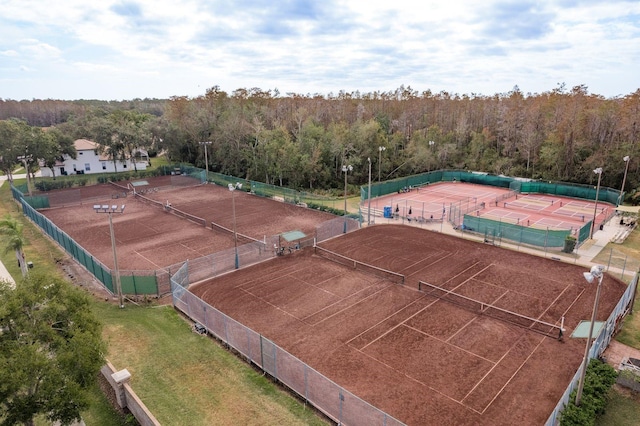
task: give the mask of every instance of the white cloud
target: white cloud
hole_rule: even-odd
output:
[[[640,68],[640,3],[632,1],[590,2],[539,0],[477,2],[469,0],[429,1],[389,0],[290,0],[286,2],[262,0],[211,1],[207,0],[125,0],[94,2],[67,0],[52,7],[43,0],[6,0],[0,18],[0,54],[5,58],[0,79],[19,79],[0,94],[4,98],[47,98],[53,90],[62,98],[106,98],[165,97],[173,95],[197,96],[215,84],[230,92],[239,87],[277,88],[283,93],[335,93],[341,90],[392,90],[402,84],[421,90],[492,94],[510,91],[516,83],[525,93],[552,90],[561,81],[570,86],[586,83],[592,92],[612,97],[639,89],[635,71]],[[16,76],[22,65],[34,70],[34,78],[45,79],[42,85]],[[45,84],[47,78],[55,79],[55,84]]]

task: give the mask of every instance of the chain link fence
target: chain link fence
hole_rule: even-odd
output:
[[[204,326],[209,333],[229,346],[243,356],[246,360],[260,368],[266,373],[286,386],[327,416],[339,424],[351,425],[360,424],[387,426],[403,425],[403,423],[356,396],[314,369],[303,361],[292,355],[267,338],[214,308],[193,294],[187,288],[192,281],[190,261],[184,264],[171,279],[172,294],[174,307],[180,310],[194,321]]]
[[[630,281],[628,287],[604,325],[602,327],[599,333],[595,338],[589,350],[588,355],[589,359],[598,358],[608,346],[611,340],[622,324],[625,316],[629,311],[634,301],[635,292],[638,281],[638,274],[636,273]],[[561,413],[569,401],[570,396],[573,390],[577,387],[582,371],[581,365],[545,424],[545,426],[556,426],[559,422]]]

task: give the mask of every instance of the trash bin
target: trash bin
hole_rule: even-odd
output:
[[[384,216],[384,218],[393,218],[392,210],[392,206],[384,206],[383,212]]]
[[[600,223],[599,230],[603,230],[603,226],[605,225],[601,224]]]

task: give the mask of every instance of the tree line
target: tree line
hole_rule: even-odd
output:
[[[627,163],[622,159],[629,155],[626,191],[640,186],[640,89],[626,96],[607,98],[589,93],[585,85],[568,88],[561,84],[548,92],[523,94],[517,86],[509,92],[490,96],[424,92],[403,86],[388,92],[342,92],[326,95],[280,94],[277,90],[241,89],[228,93],[215,86],[199,97],[176,96],[166,100],[148,99],[122,102],[80,101],[0,101],[0,118],[11,114],[32,126],[43,124],[43,117],[57,117],[50,109],[69,112],[48,123],[67,136],[89,138],[104,145],[113,158],[130,155],[138,146],[164,152],[171,161],[192,163],[204,168],[206,146],[209,170],[273,184],[308,190],[327,190],[343,187],[342,165],[354,166],[348,177],[351,185],[367,183],[370,160],[374,182],[379,176],[383,180],[438,169],[461,169],[537,179],[594,184],[598,177],[592,170],[602,166],[602,185],[620,189]]]

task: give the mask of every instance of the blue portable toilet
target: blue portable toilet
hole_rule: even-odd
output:
[[[392,206],[384,206],[383,212],[384,216],[384,218],[393,218],[392,210]]]

